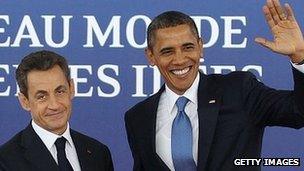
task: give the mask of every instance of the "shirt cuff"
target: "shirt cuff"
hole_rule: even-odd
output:
[[[298,65],[291,62],[292,66],[296,69],[302,73],[304,73],[304,64]]]

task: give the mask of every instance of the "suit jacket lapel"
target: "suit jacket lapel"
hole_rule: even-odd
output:
[[[57,164],[49,151],[42,141],[32,128],[31,124],[30,123],[24,131],[21,138],[21,145],[24,149],[24,155],[26,159],[30,162],[32,166],[38,170],[51,171],[55,171],[59,170]]]
[[[81,169],[82,170],[95,170],[94,166],[97,165],[93,162],[96,162],[92,156],[91,155],[93,151],[85,142],[86,141],[81,140],[77,133],[73,130],[71,129],[70,131],[72,139],[76,149]]]
[[[198,154],[198,170],[202,170],[206,167],[209,151],[210,153],[210,148],[212,144],[214,134],[216,126],[220,103],[221,101],[221,95],[220,90],[217,85],[216,80],[210,80],[213,78],[208,79],[207,76],[201,73],[198,94],[198,109],[199,127],[199,131]]]

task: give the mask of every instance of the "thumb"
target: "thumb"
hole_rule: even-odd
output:
[[[274,50],[275,46],[273,42],[267,40],[267,39],[259,37],[257,37],[256,39],[255,37],[255,42],[269,49]]]

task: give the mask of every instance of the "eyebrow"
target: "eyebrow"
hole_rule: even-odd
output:
[[[39,95],[43,95],[47,94],[47,91],[43,90],[39,90],[35,93],[35,97]]]
[[[182,45],[183,47],[188,46],[190,45],[195,46],[195,44],[190,42],[188,43],[186,43]]]
[[[67,90],[67,87],[65,85],[62,85],[58,86],[55,90],[55,91],[62,90]],[[47,94],[48,92],[44,90],[39,90],[35,93],[35,97],[36,96],[39,94]]]
[[[160,53],[162,53],[166,51],[172,50],[174,48],[172,47],[165,47],[167,48],[162,48],[160,51]]]
[[[55,91],[62,90],[67,90],[67,87],[65,85],[62,85],[58,86],[55,90]]]
[[[173,47],[167,47],[163,48],[158,52],[163,53],[164,51],[168,51],[174,49]],[[182,47],[191,46],[195,46],[195,44],[191,42],[186,43],[182,44]]]

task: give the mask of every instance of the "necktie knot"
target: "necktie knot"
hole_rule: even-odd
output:
[[[64,137],[59,137],[61,138],[57,138],[56,142],[55,140],[55,145],[58,151],[59,150],[65,150],[65,146],[66,140]]]
[[[177,107],[179,112],[185,111],[184,110],[186,105],[189,100],[185,97],[183,96],[182,96],[178,98],[176,102]]]

